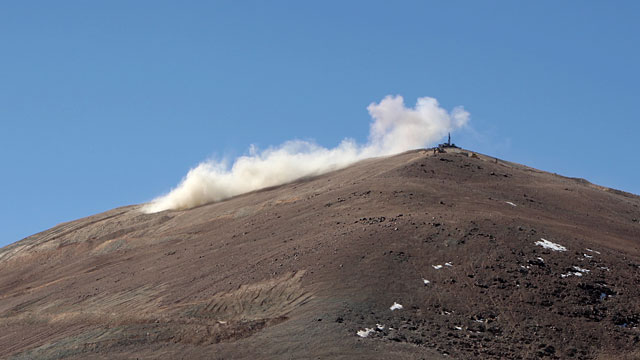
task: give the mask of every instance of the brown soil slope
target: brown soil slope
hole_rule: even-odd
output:
[[[444,155],[422,150],[364,161],[339,171],[189,210],[143,214],[138,206],[125,207],[64,224],[0,249],[0,353],[3,358],[26,359],[148,358],[189,359],[267,358],[272,359],[327,358],[432,358],[574,358],[578,359],[639,358],[640,351],[640,197],[460,150],[453,149]],[[565,252],[545,248],[543,239],[565,247]],[[403,309],[389,309],[396,302]]]

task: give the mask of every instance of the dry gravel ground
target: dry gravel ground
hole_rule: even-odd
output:
[[[138,206],[128,206],[60,225],[0,249],[0,355],[13,359],[155,359],[310,358],[507,359],[640,359],[640,197],[455,148],[442,155],[423,149],[385,158],[369,159],[339,171],[188,210],[143,214]],[[567,249],[543,248],[544,239]],[[389,310],[394,303],[402,304],[402,309]]]

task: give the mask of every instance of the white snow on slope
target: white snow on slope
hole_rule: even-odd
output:
[[[394,303],[390,308],[391,311],[402,309],[403,309],[403,306],[400,304],[396,302],[394,302]]]
[[[441,269],[443,266],[441,265],[432,265],[433,268],[437,270]]]
[[[590,272],[590,270],[578,267],[579,266],[573,266],[573,269],[582,273],[586,273]]]
[[[569,272],[565,274],[561,274],[561,277],[564,278],[571,276],[576,276],[581,277],[583,274],[580,272]]]
[[[364,328],[366,329],[357,331],[357,336],[364,338],[368,337],[371,334],[375,332],[376,331],[372,328]]]
[[[537,241],[536,240],[535,245],[542,246],[543,248],[550,249],[554,251],[567,251],[567,248],[559,244],[555,243],[554,243],[543,238],[541,238],[541,241]]]
[[[512,206],[516,207],[517,205],[515,203],[508,201],[506,201],[506,203]]]
[[[377,323],[375,328],[366,328],[363,330],[361,330],[357,331],[356,335],[362,338],[366,338],[367,337],[376,331],[383,331],[385,328],[386,327],[382,324]]]
[[[590,270],[578,267],[579,266],[574,266],[572,267],[575,271],[576,272],[571,272],[571,271],[565,274],[563,274],[559,275],[563,278],[566,278],[570,276],[575,276],[580,277],[590,272]]]

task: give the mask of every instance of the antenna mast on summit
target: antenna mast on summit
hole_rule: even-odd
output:
[[[438,147],[440,150],[440,152],[444,152],[443,148],[457,148],[457,146],[455,144],[451,143],[451,136],[449,131],[448,135],[448,139],[446,143],[442,143],[438,145]]]

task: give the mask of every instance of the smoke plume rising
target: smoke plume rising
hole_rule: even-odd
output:
[[[296,140],[287,142],[278,147],[271,148],[258,152],[252,146],[249,156],[238,157],[229,168],[226,162],[206,161],[191,169],[179,185],[167,194],[154,200],[143,208],[144,212],[151,213],[172,209],[177,210],[190,208],[212,202],[220,201],[240,194],[267,187],[286,183],[307,176],[317,175],[348,166],[356,161],[371,157],[390,155],[413,149],[424,147],[437,141],[449,132],[466,125],[470,114],[461,107],[454,108],[450,113],[440,107],[435,98],[425,97],[419,98],[414,108],[405,108],[403,96],[388,96],[378,103],[372,103],[366,108],[374,121],[370,125],[369,137],[367,144],[357,144],[353,139],[344,139],[336,148],[328,149],[311,142]]]

